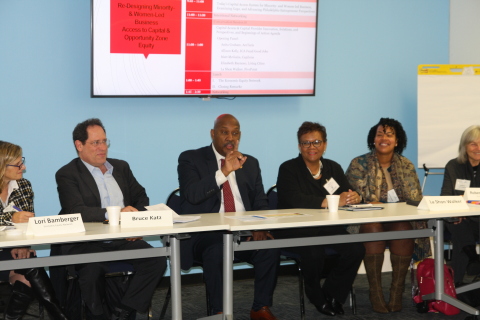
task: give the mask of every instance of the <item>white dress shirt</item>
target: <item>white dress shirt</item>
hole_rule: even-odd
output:
[[[218,169],[215,176],[218,187],[221,187],[227,180],[229,183],[233,194],[235,205],[235,209],[237,212],[241,212],[245,211],[245,209],[239,190],[236,179],[235,171],[231,172],[226,178],[221,169],[221,160],[226,158],[217,152],[213,144],[211,146],[214,152],[217,161]],[[224,212],[224,208],[223,189],[221,195],[221,204],[219,212],[222,213]]]
[[[99,191],[100,195],[101,203],[101,207],[105,208],[108,206],[119,206],[124,209],[124,201],[123,194],[118,184],[112,175],[114,168],[107,160],[104,164],[107,170],[104,175],[99,168],[91,165],[82,160],[85,165],[92,175],[95,181]],[[108,219],[107,213],[105,213],[105,218]]]

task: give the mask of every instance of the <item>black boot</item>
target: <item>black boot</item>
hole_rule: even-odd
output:
[[[13,286],[12,293],[8,303],[5,310],[4,320],[12,320],[21,319],[25,313],[29,305],[34,297],[32,290],[27,285],[20,281],[16,281]]]
[[[42,304],[46,309],[50,315],[52,319],[57,320],[68,320],[64,314],[55,295],[52,285],[48,276],[43,268],[35,268],[31,269],[16,270],[15,272],[23,274],[28,281],[30,282],[32,290],[35,296]]]
[[[476,246],[474,245],[467,245],[462,248],[463,252],[465,252],[469,259],[469,261],[467,267],[467,274],[471,276],[480,274],[480,260],[478,255],[476,251]]]

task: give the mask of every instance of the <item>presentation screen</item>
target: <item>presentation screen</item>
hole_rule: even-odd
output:
[[[92,97],[138,96],[196,96],[200,97],[311,95],[315,95],[315,73],[317,10],[318,4],[316,0],[159,0],[92,0]]]

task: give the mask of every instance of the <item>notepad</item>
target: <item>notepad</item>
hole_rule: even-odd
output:
[[[164,210],[168,209],[173,211],[173,223],[184,223],[191,222],[199,220],[202,217],[200,216],[178,215],[177,213],[165,204],[161,203],[159,204],[150,206],[146,206],[144,207],[148,210],[146,211]]]
[[[369,206],[367,207],[342,207],[338,208],[341,210],[352,211],[367,211],[376,210],[380,210],[384,209],[384,207],[376,206]]]

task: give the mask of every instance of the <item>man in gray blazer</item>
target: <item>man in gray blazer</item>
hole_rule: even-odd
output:
[[[149,205],[149,200],[144,189],[137,181],[133,175],[127,162],[115,159],[107,158],[109,143],[102,122],[98,119],[89,119],[76,126],[73,132],[73,140],[78,156],[69,163],[57,171],[56,176],[57,188],[62,208],[60,214],[80,213],[84,222],[102,222],[107,219],[106,206],[121,206],[123,212],[131,212],[145,210],[145,206]],[[121,301],[117,311],[120,315],[120,319],[127,319],[134,310],[144,313],[148,310],[154,291],[166,268],[166,257],[126,260],[135,268],[135,273]],[[105,307],[105,284],[104,275],[108,270],[108,262],[75,265],[75,269],[79,277],[79,284],[83,299],[91,314],[88,319],[106,319],[108,312]],[[61,254],[71,254],[105,252],[119,250],[131,250],[148,248],[152,247],[140,238],[129,238],[122,240],[87,242],[62,245]]]

